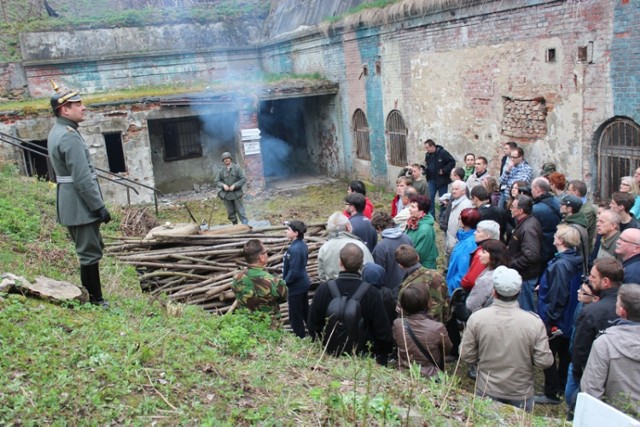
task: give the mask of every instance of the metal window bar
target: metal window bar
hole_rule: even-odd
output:
[[[127,190],[127,200],[130,205],[130,190],[134,191],[137,195],[139,192],[132,186],[120,181],[125,181],[150,190],[153,192],[155,211],[157,216],[159,214],[157,195],[163,196],[162,192],[155,188],[138,182],[103,169],[94,166],[99,173],[97,174],[99,178],[104,179],[125,187]],[[29,141],[22,140],[7,134],[0,132],[0,142],[3,142],[28,152],[43,156],[48,160],[49,158],[48,154],[42,152],[42,147],[39,146]]]
[[[189,120],[179,121],[176,124],[176,128],[178,133],[177,137],[179,148],[181,158],[202,157],[202,145],[200,139],[200,123],[197,117]]]
[[[354,113],[353,120],[353,124],[354,138],[356,142],[356,154],[357,158],[365,160],[371,160],[370,148],[369,131],[368,122],[365,114],[361,109],[357,109]]]
[[[390,112],[386,123],[387,133],[389,137],[389,162],[395,166],[406,166],[407,162],[407,150],[406,143],[408,131],[405,125],[402,115],[397,111],[395,110]]]
[[[599,138],[597,154],[597,160],[598,178],[596,182],[599,186],[594,193],[601,200],[608,200],[613,192],[618,191],[620,179],[625,176],[633,175],[636,168],[640,167],[640,127],[632,121],[627,119],[616,119],[604,128]]]

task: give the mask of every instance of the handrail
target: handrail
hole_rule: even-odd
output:
[[[126,181],[150,190],[153,192],[155,211],[157,216],[159,212],[157,195],[164,196],[164,194],[159,190],[153,187],[138,182],[107,170],[100,168],[94,166],[97,172],[102,172],[96,175],[101,178],[127,188],[127,197],[128,205],[130,205],[129,189],[133,190],[138,196],[139,194],[135,187],[119,181]],[[25,141],[2,132],[0,132],[0,141],[16,147],[44,157],[48,159],[49,155],[41,151],[42,147],[30,141]],[[111,178],[105,175],[110,175],[118,179]],[[37,147],[37,149],[31,148],[33,147]],[[19,143],[13,142],[18,141]]]

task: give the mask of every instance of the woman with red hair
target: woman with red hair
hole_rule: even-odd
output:
[[[559,198],[566,193],[565,188],[566,190],[567,183],[565,175],[561,173],[557,172],[552,172],[554,173],[549,174],[547,178],[550,184],[551,190],[554,193],[555,197]]]
[[[458,242],[454,247],[451,254],[446,280],[450,296],[454,290],[460,287],[461,280],[469,269],[470,265],[471,255],[477,247],[474,235],[477,225],[480,220],[480,213],[474,208],[466,208],[461,211],[459,220],[461,224],[461,228],[457,231],[456,236]]]

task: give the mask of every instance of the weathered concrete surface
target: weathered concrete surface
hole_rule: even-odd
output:
[[[0,66],[0,101],[6,99],[10,100],[17,99],[24,99],[28,92],[28,86],[23,67],[21,63],[2,63]]]
[[[123,27],[80,30],[69,32],[62,31],[21,33],[20,39],[23,61],[27,64],[61,61],[66,62],[125,57],[143,57],[149,54],[191,52],[195,51],[228,48],[236,48],[253,44],[258,41],[260,28],[250,22],[236,23],[232,22],[226,23],[220,22],[209,24],[183,24],[141,27]]]
[[[305,30],[320,23],[329,18],[338,16],[344,13],[363,2],[363,0],[280,0],[272,2],[272,9],[265,24],[264,33],[267,39],[271,39],[298,30]]]

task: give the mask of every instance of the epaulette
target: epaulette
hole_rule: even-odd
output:
[[[75,129],[72,127],[68,125],[66,127],[68,131],[73,132],[75,132]]]

